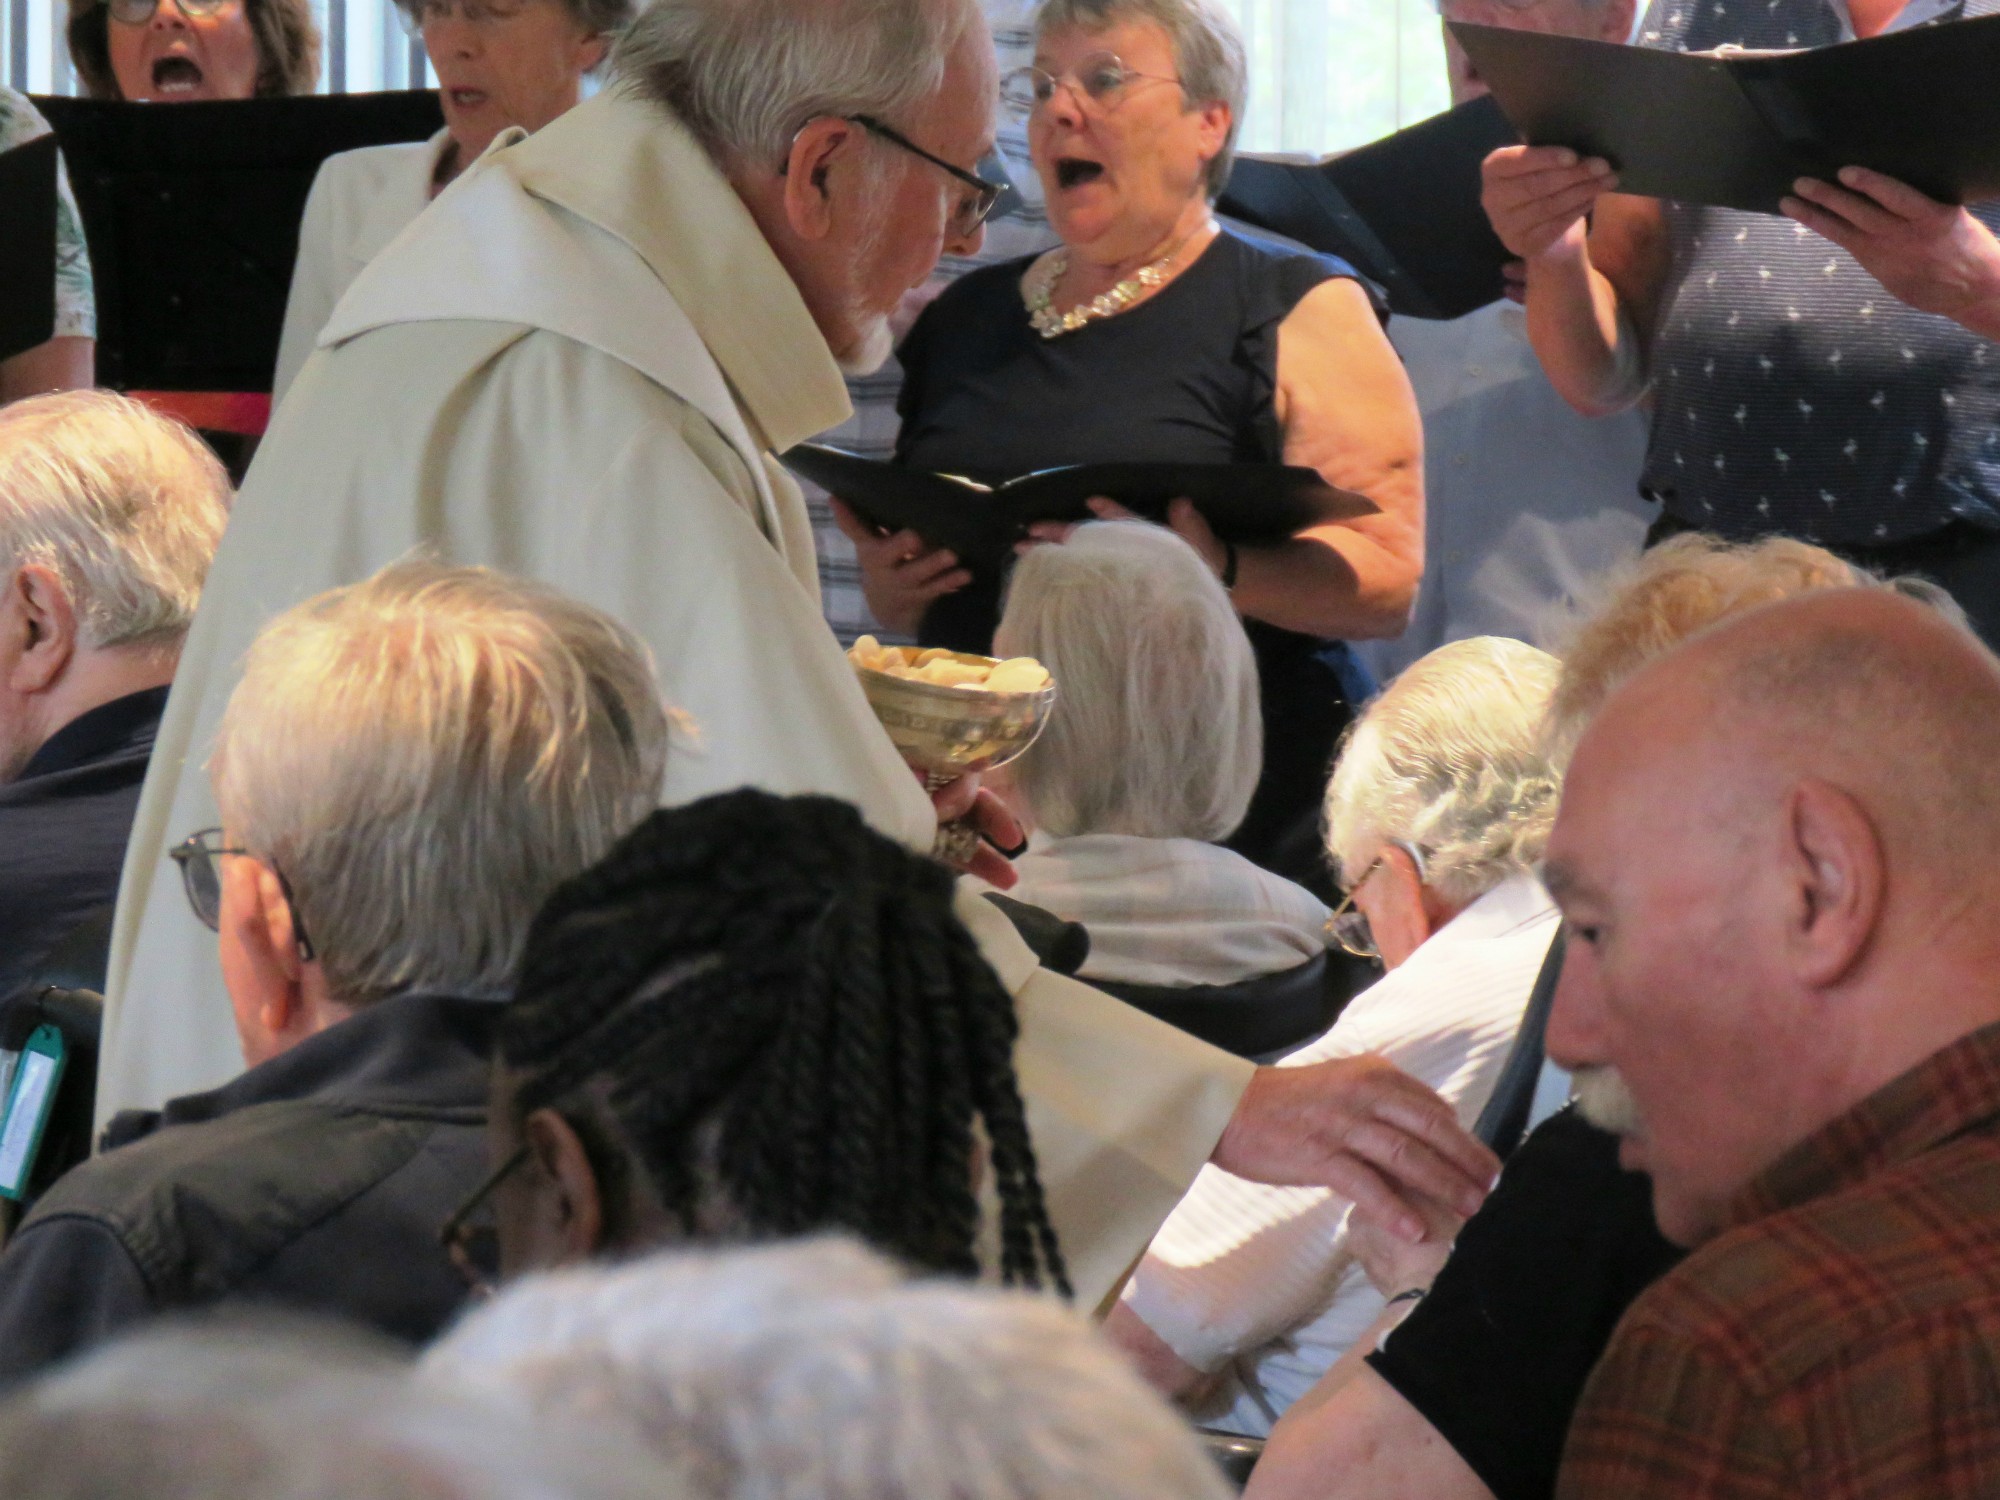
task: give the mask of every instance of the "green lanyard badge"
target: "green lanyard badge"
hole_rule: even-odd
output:
[[[63,1035],[54,1025],[37,1026],[12,1064],[4,1115],[0,1115],[0,1197],[16,1201],[23,1199],[66,1065],[67,1047]]]

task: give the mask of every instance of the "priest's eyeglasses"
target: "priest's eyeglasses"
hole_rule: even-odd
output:
[[[1017,115],[1025,116],[1050,103],[1058,87],[1068,86],[1079,102],[1099,114],[1118,106],[1128,86],[1141,80],[1180,84],[1179,78],[1149,74],[1128,68],[1114,52],[1088,54],[1073,71],[1057,76],[1037,67],[1026,66],[1013,70],[1002,79],[1000,89],[1002,102]]]
[[[222,845],[223,829],[211,828],[197,831],[169,851],[168,857],[179,867],[186,896],[196,918],[210,930],[219,932],[222,897],[218,860],[226,856],[257,857],[247,848]],[[315,958],[315,950],[300,918],[293,892],[283,872],[271,867],[290,910],[300,958],[309,962]]]
[[[964,239],[975,233],[991,214],[1006,190],[1007,184],[993,182],[961,168],[926,150],[898,131],[871,115],[858,114],[841,117],[938,167],[971,189],[972,195],[962,198],[953,211],[950,229],[953,238]]]
[[[147,24],[153,17],[163,0],[110,0],[107,8],[112,18],[128,25],[139,26]],[[216,14],[227,4],[229,0],[171,0],[187,18],[204,17]]]
[[[1385,863],[1387,850],[1372,861],[1362,875],[1349,886],[1340,904],[1327,919],[1324,928],[1326,936],[1349,954],[1360,958],[1380,959],[1380,951],[1366,917],[1354,904],[1357,893]],[[1426,861],[1422,850],[1415,845],[1401,840],[1392,840],[1389,845],[1406,853],[1414,862],[1420,883],[1427,878]]]

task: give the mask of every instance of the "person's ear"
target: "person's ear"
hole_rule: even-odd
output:
[[[1393,967],[1403,961],[1430,937],[1436,925],[1426,889],[1415,862],[1406,850],[1391,844],[1381,855],[1381,867],[1369,885],[1367,911],[1371,933],[1386,965]]]
[[[1196,106],[1195,113],[1200,117],[1198,136],[1205,169],[1220,154],[1227,140],[1233,117],[1230,106],[1224,101],[1213,101]]]
[[[1631,39],[1637,16],[1637,0],[1603,0],[1598,39],[1620,44],[1628,43]]]
[[[8,584],[8,625],[14,637],[10,642],[8,681],[12,691],[24,695],[45,692],[61,679],[77,649],[77,619],[68,591],[54,569],[32,562],[17,569]]]
[[[836,178],[855,169],[858,162],[861,128],[841,118],[829,116],[812,120],[793,137],[784,168],[783,204],[788,225],[802,240],[824,239],[834,228],[833,189]]]
[[[574,54],[578,71],[586,74],[593,71],[603,62],[609,51],[610,40],[604,33],[592,33],[579,38]]]
[[[523,1122],[522,1136],[545,1186],[547,1216],[552,1222],[541,1226],[559,1255],[558,1265],[590,1260],[605,1247],[605,1207],[601,1188],[581,1137],[568,1119],[552,1107],[533,1110]]]
[[[1880,920],[1887,886],[1882,845],[1871,818],[1850,794],[1826,782],[1810,778],[1795,786],[1787,800],[1781,854],[1787,900],[1786,941],[1790,968],[1810,988],[1823,988],[1841,982],[1864,956]]]
[[[219,922],[224,972],[247,1065],[254,1066],[284,1050],[293,1040],[304,1017],[304,962],[300,956],[291,906],[274,871],[259,860],[240,856],[219,862],[222,893]]]

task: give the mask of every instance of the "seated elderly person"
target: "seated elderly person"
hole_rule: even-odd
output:
[[[12,1500],[445,1500],[707,1500],[678,1465],[603,1424],[543,1422],[526,1428],[510,1405],[472,1390],[413,1381],[406,1359],[339,1326],[304,1319],[242,1316],[208,1324],[162,1325],[109,1345],[18,1392],[0,1410],[0,1493]]]
[[[1390,973],[1355,999],[1325,1036],[1287,1059],[1287,1066],[1361,1054],[1377,1054],[1437,1090],[1470,1125],[1498,1081],[1556,928],[1556,913],[1532,873],[1553,816],[1560,778],[1540,746],[1541,722],[1557,676],[1554,659],[1524,643],[1476,637],[1441,648],[1415,663],[1362,715],[1326,791],[1328,846],[1349,892],[1335,929],[1347,943],[1379,953]],[[1259,1436],[1374,1322],[1385,1301],[1345,1243],[1350,1199],[1330,1190],[1271,1189],[1208,1166],[1143,1257],[1108,1325],[1160,1387],[1183,1398],[1208,1426]]]
[[[0,409],[0,777],[0,999],[22,987],[52,948],[114,899],[129,833],[167,694],[208,567],[224,529],[231,492],[225,473],[192,433],[130,400],[103,391],[41,396]]]
[[[1039,740],[1007,772],[1007,798],[1033,838],[1009,897],[1086,928],[1090,945],[1078,975],[1144,1004],[1127,986],[1168,987],[1160,1000],[1170,1007],[1179,990],[1270,1007],[1251,979],[1303,975],[1305,1024],[1251,1052],[1296,1044],[1324,1028],[1325,906],[1308,891],[1215,844],[1240,823],[1257,781],[1262,739],[1255,657],[1224,588],[1188,545],[1166,530],[1130,521],[1081,526],[1067,545],[1035,548],[1016,569],[994,649],[1041,659],[1061,685],[1061,701]]]
[[[1186,1427],[1074,1313],[1039,1298],[932,1282],[908,1283],[899,1269],[847,1242],[822,1241],[724,1253],[657,1256],[624,1266],[572,1270],[527,1281],[471,1315],[423,1359],[418,1385],[513,1400],[532,1427],[588,1419],[634,1432],[666,1461],[690,1464],[706,1493],[718,1497],[793,1496],[824,1500],[1222,1500],[1230,1491]]]
[[[410,1342],[430,1337],[458,1307],[467,1287],[436,1239],[439,1226],[481,1173],[489,1045],[532,913],[556,882],[588,865],[654,803],[664,767],[667,726],[643,647],[609,618],[537,586],[484,571],[410,562],[293,608],[258,636],[232,695],[210,766],[224,827],[197,832],[176,850],[195,917],[218,932],[221,962],[248,1071],[221,1089],[113,1120],[105,1153],[60,1179],[0,1256],[0,1378],[15,1378],[157,1312],[222,1303],[272,1303],[342,1315]]]
[[[1431,1500],[1549,1500],[1576,1399],[1626,1307],[1681,1257],[1654,1227],[1647,1179],[1620,1166],[1614,1127],[1627,1108],[1616,1078],[1599,1070],[1576,1077],[1577,1103],[1534,1131],[1509,1160],[1491,1199],[1455,1236],[1414,1248],[1364,1222],[1349,1235],[1382,1289],[1428,1289],[1391,1309],[1346,1358],[1278,1423],[1249,1488],[1254,1500],[1373,1500],[1388,1494],[1420,1494]],[[1565,763],[1578,733],[1612,690],[1642,665],[1717,622],[1788,597],[1873,582],[1825,550],[1785,538],[1734,546],[1693,534],[1670,539],[1610,576],[1593,611],[1577,620],[1562,651],[1562,676],[1545,727],[1552,753]]]
[[[981,1179],[998,1205],[997,1269],[1008,1282],[1068,1290],[1062,1257],[1046,1211],[1014,1066],[1015,1002],[956,914],[952,873],[867,827],[853,807],[824,797],[782,798],[747,788],[653,814],[592,869],[559,888],[535,921],[496,1051],[491,1176],[454,1217],[450,1239],[464,1252],[497,1211],[499,1265],[504,1275],[693,1239],[742,1240],[842,1227],[918,1266],[970,1275],[979,1270]]]

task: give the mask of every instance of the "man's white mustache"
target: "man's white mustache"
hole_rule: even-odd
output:
[[[1637,1103],[1625,1081],[1615,1068],[1609,1065],[1594,1065],[1575,1069],[1572,1073],[1572,1096],[1585,1119],[1599,1128],[1622,1136],[1639,1134],[1642,1127],[1641,1114]]]

